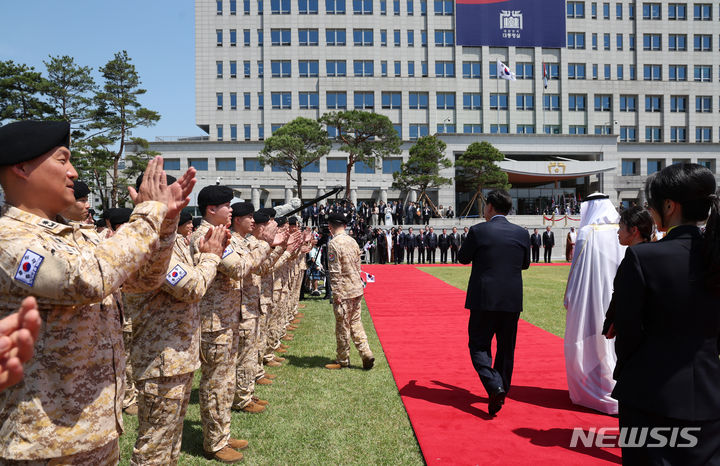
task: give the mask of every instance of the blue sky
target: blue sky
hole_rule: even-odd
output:
[[[93,67],[96,82],[102,82],[97,69],[111,59],[116,52],[126,49],[134,64],[147,93],[140,98],[141,104],[160,113],[162,118],[156,126],[134,130],[133,135],[153,141],[156,136],[188,136],[205,134],[195,125],[194,92],[194,0],[188,0],[24,0],[20,1],[0,0],[3,20],[0,30],[0,60],[11,60],[33,66],[39,71],[45,72],[43,61],[50,55],[70,55],[78,64]]]

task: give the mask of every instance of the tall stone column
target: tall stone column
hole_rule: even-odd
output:
[[[387,190],[386,188],[382,188],[380,191],[380,201],[381,201],[387,204]]]
[[[351,202],[355,205],[357,205],[357,189],[354,189],[354,188],[350,190],[350,198]]]
[[[260,203],[260,189],[258,188],[252,188],[251,191],[251,201],[253,205],[256,210],[260,208],[261,208]]]
[[[285,198],[284,202],[287,203],[289,203],[293,196],[293,190],[290,188],[285,188]]]

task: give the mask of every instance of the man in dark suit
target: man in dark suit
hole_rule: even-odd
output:
[[[543,234],[542,238],[542,242],[544,249],[544,263],[550,263],[551,261],[552,253],[552,249],[555,243],[554,237],[554,233],[551,231],[551,227],[547,225],[546,230]]]
[[[537,228],[536,227],[530,237],[530,241],[532,257],[532,262],[539,263],[539,251],[542,241],[542,240]]]
[[[469,228],[468,227],[464,227],[463,233],[461,234],[460,239],[460,246],[462,246],[462,245],[465,241],[469,232]]]
[[[405,235],[399,227],[395,232],[393,236],[393,248],[394,260],[395,264],[399,264],[403,262],[404,248],[404,241]]]
[[[451,263],[457,263],[457,253],[461,244],[461,239],[456,227],[453,227],[452,232],[450,235],[450,239]]]
[[[429,223],[430,215],[431,217],[431,212],[430,208],[426,205],[425,205],[422,210],[422,220],[423,224],[427,225]]]
[[[476,224],[471,229],[458,254],[458,261],[463,264],[473,263],[469,281],[465,307],[471,311],[468,328],[471,360],[489,396],[489,413],[494,416],[501,408],[511,384],[517,328],[523,297],[522,270],[528,268],[530,263],[530,247],[528,234],[525,229],[509,222],[505,217],[512,207],[512,199],[506,190],[495,190],[488,193],[484,215],[486,222]],[[495,335],[497,346],[497,352],[494,367],[491,354],[491,342]]]
[[[447,263],[447,252],[450,245],[450,239],[444,227],[441,234],[438,238],[438,246],[440,250],[440,257],[441,263]]]
[[[413,232],[413,228],[409,226],[408,232],[404,237],[404,243],[403,243],[406,253],[406,260],[408,264],[414,264],[414,253],[416,240],[416,236]]]
[[[438,243],[438,236],[434,231],[433,227],[430,227],[429,233],[426,237],[426,249],[427,254],[426,254],[428,262],[429,263],[435,264],[435,256],[436,250]]]
[[[425,263],[425,246],[426,236],[423,229],[420,229],[419,233],[415,236],[415,245],[417,249],[418,253],[418,264]]]
[[[318,226],[319,224],[319,211],[318,207],[316,203],[314,203],[311,208],[311,218],[313,226]]]

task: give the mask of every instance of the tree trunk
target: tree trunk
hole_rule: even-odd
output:
[[[476,203],[477,201],[478,209],[478,216],[481,217],[484,215],[483,208],[484,200],[482,194],[482,187],[478,189]]]
[[[351,175],[352,167],[354,164],[354,162],[350,163],[350,159],[349,158],[348,164],[346,168],[346,182],[345,199],[349,200],[350,198]]]
[[[300,200],[302,205],[303,200],[302,187],[302,169],[297,169],[296,171],[297,175],[297,179],[296,183],[297,187],[297,196]]]

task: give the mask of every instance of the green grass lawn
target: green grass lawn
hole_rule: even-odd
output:
[[[563,299],[570,266],[535,266],[523,272],[523,310],[521,318],[558,336],[564,337],[566,312],[563,303]],[[471,269],[470,267],[420,267],[420,269],[462,290],[466,290]]]
[[[306,301],[305,317],[296,331],[284,366],[268,370],[278,375],[273,385],[258,387],[257,395],[271,403],[267,411],[260,414],[232,413],[232,437],[248,439],[251,445],[244,452],[243,464],[263,465],[372,464],[424,464],[421,453],[367,309],[363,303],[363,323],[376,359],[375,366],[371,371],[362,371],[360,357],[355,349],[351,349],[351,368],[338,371],[330,371],[322,367],[335,357],[334,317],[329,301],[312,299]],[[204,459],[202,455],[202,435],[197,391],[199,371],[195,375],[194,387],[184,426],[181,464],[218,464]],[[124,415],[126,433],[121,438],[121,465],[129,464],[137,428],[137,417]]]

